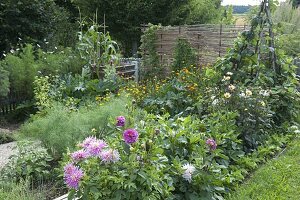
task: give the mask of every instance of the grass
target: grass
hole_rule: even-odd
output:
[[[287,148],[285,152],[278,157],[270,161],[265,165],[261,167],[254,173],[252,177],[241,186],[226,199],[231,200],[283,200],[300,199],[300,138],[293,141]]]
[[[46,199],[46,198],[43,191],[41,190],[30,190],[29,184],[27,181],[23,181],[19,183],[0,183],[0,199],[3,200],[39,200]]]

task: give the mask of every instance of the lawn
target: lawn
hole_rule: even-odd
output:
[[[300,199],[300,179],[299,181],[300,173],[300,140],[299,138],[290,143],[286,150],[279,156],[270,161],[266,164],[258,169],[249,180],[245,182],[242,186],[237,189],[228,200],[275,200]]]

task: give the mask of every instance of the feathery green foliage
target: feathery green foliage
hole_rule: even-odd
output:
[[[46,116],[35,116],[32,121],[24,124],[21,128],[20,133],[20,137],[31,138],[40,140],[44,146],[48,149],[55,158],[59,158],[62,154],[67,151],[67,148],[73,148],[77,142],[88,136],[94,134],[90,131],[94,128],[99,129],[101,132],[106,133],[105,131],[109,118],[117,116],[126,113],[125,105],[129,102],[129,98],[125,97],[115,98],[102,106],[94,104],[87,107],[82,107],[77,111],[70,112],[67,108],[59,104],[55,106],[48,111]]]

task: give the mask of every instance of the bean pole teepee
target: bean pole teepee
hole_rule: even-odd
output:
[[[238,82],[243,82],[248,84],[256,82],[259,77],[262,73],[268,74],[269,77],[273,77],[274,80],[271,82],[276,82],[276,77],[281,74],[281,65],[277,63],[278,59],[276,53],[275,40],[271,15],[272,0],[262,0],[259,10],[258,14],[251,20],[251,25],[249,30],[242,32],[240,37],[235,41],[235,45],[228,53],[224,58],[217,62],[216,67],[217,68],[225,73],[229,71],[235,72]]]

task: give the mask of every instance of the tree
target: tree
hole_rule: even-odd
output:
[[[0,62],[0,97],[4,97],[7,96],[7,95],[9,91],[9,72],[3,69]]]
[[[29,42],[42,44],[46,40],[53,43],[56,45],[66,45],[72,38],[72,32],[73,26],[69,22],[69,15],[66,10],[56,5],[53,0],[7,0],[0,3],[0,57],[3,52],[6,52],[15,47],[19,42],[24,43]]]
[[[186,23],[202,23],[211,22],[217,15],[216,9],[220,7],[221,0],[159,0],[161,1],[153,0],[109,0],[111,1],[103,0],[74,0],[75,5],[79,7],[83,15],[98,21],[98,23],[104,23],[104,14],[105,16],[105,24],[113,37],[114,37],[123,44],[123,45],[128,53],[132,46],[137,44],[136,43],[139,39],[141,35],[141,29],[140,31],[141,24],[146,24],[150,23],[154,24],[171,25],[178,25]],[[94,16],[97,11],[97,18]]]
[[[219,21],[221,12],[220,13],[221,7],[221,1],[219,0],[190,0],[188,4],[189,10],[189,12],[186,18],[185,24],[197,24],[212,23],[216,23]]]
[[[233,6],[231,5],[229,6],[224,8],[223,17],[222,15],[221,23],[228,25],[235,24],[236,20],[233,15]]]
[[[290,1],[294,7],[298,7],[300,4],[300,0],[290,0]]]

